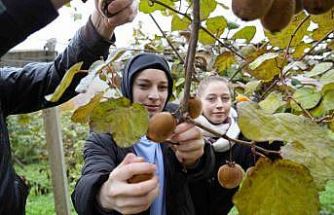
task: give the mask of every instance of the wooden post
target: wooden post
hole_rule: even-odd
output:
[[[55,207],[57,215],[70,215],[70,208],[66,172],[65,162],[63,148],[63,144],[59,120],[59,116],[58,107],[43,110],[44,126],[45,126],[46,138],[48,149],[49,164],[51,168],[52,181],[53,187]]]

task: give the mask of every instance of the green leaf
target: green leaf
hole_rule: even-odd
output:
[[[83,63],[84,62],[79,62],[74,65],[66,72],[57,88],[56,89],[54,93],[45,97],[46,99],[47,100],[51,102],[57,102],[61,97],[66,90],[70,85],[72,82],[74,75],[80,72],[81,67]]]
[[[136,141],[146,133],[148,126],[149,119],[147,110],[141,104],[133,103],[132,106],[128,99],[121,97],[123,98],[115,99],[100,103],[93,111],[91,115],[90,121],[90,125],[93,130],[97,132],[104,132],[111,133],[117,145],[121,147],[128,147],[136,143]]]
[[[233,36],[232,39],[236,40],[237,39],[245,39],[247,42],[248,43],[252,40],[255,35],[256,31],[256,27],[254,26],[245,26],[245,27],[236,32]]]
[[[207,19],[212,12],[216,9],[217,5],[217,1],[215,0],[200,0],[200,19],[203,20]]]
[[[233,30],[236,29],[240,27],[241,26],[237,24],[237,23],[229,21],[228,24],[228,26],[227,26],[229,30]]]
[[[265,34],[268,38],[270,42],[273,46],[278,47],[283,49],[286,48],[291,38],[291,36],[297,27],[307,15],[303,12],[301,12],[293,17],[291,23],[285,28],[280,32],[276,33],[270,33],[269,31],[265,31]],[[294,47],[296,46],[300,43],[307,32],[307,28],[309,27],[310,23],[310,19],[308,19],[299,29],[294,36],[291,42],[290,47]]]
[[[109,55],[105,63],[107,65],[108,65],[114,62],[123,56],[128,49],[124,48],[120,48],[118,49],[117,49],[109,54]]]
[[[215,39],[211,37],[211,36],[201,29],[199,31],[199,42],[200,42],[204,45],[213,45],[216,41]]]
[[[321,62],[323,63],[316,64],[310,72],[305,73],[305,76],[309,77],[313,77],[321,74],[329,70],[333,65],[333,63],[329,62]]]
[[[325,35],[331,31],[333,32],[334,21],[334,17],[332,13],[332,10],[327,11],[329,12],[319,15],[312,15],[311,18],[312,21],[318,24],[318,28],[313,32],[312,37],[314,40],[318,41],[322,39]]]
[[[280,70],[279,66],[281,61],[278,53],[267,53],[262,55],[257,58],[251,63],[248,66],[249,69],[248,72],[249,73],[257,79],[260,80],[267,81],[271,81],[278,73],[279,75]]]
[[[214,35],[219,38],[224,31],[227,26],[227,22],[225,18],[222,16],[217,16],[215,17],[214,17],[207,19],[206,24],[208,31],[212,33]]]
[[[160,5],[156,3],[153,3],[149,0],[140,0],[139,5],[139,11],[144,13],[147,14],[151,13],[158,10],[163,12],[168,10],[163,6]],[[170,0],[160,0],[160,2],[161,2],[173,8],[174,8],[174,2]]]
[[[181,18],[177,15],[173,15],[171,23],[171,31],[185,30],[188,29],[188,28],[191,23],[188,19],[184,17],[182,18]]]
[[[324,84],[326,84],[334,82],[334,69],[332,69],[326,72],[326,73],[321,76],[320,81]]]
[[[249,97],[253,96],[253,93],[257,90],[258,90],[261,85],[261,81],[255,80],[254,81],[250,81],[245,85],[245,89],[244,92],[245,96]]]
[[[233,201],[238,210],[239,214],[248,215],[252,215],[256,214],[261,215],[267,215],[265,214],[276,215],[288,214],[309,215],[318,214],[320,209],[319,197],[313,180],[307,169],[303,166],[292,161],[286,160],[280,160],[273,162],[261,158],[257,163],[251,176],[246,178],[243,183],[240,190],[233,196]]]
[[[287,103],[284,101],[283,100],[283,96],[281,93],[277,92],[273,91],[275,92],[270,93],[264,100],[259,103],[260,106],[265,112],[270,113],[274,113],[281,107]]]
[[[316,90],[316,88],[312,87],[302,87],[304,88],[300,88],[295,91],[292,97],[305,109],[309,109],[313,108],[320,102],[321,98],[321,93]],[[292,108],[298,111],[301,111],[300,107],[297,105],[295,101],[291,100],[290,103]]]
[[[71,117],[71,119],[73,122],[82,123],[88,123],[90,118],[91,113],[99,103],[104,93],[102,92],[98,92],[94,97],[90,99],[89,103],[76,109]]]
[[[307,157],[312,165],[312,160],[321,159],[332,162],[334,158],[334,138],[331,134],[330,130],[323,126],[321,126],[307,118],[286,113],[269,114],[260,109],[257,104],[248,102],[238,103],[238,124],[245,137],[251,140],[260,142],[278,140],[290,143],[298,143],[299,148],[308,152],[313,152]],[[331,179],[334,179],[334,171],[332,164],[330,173],[323,172],[319,171],[319,173],[324,175],[316,181],[318,187],[322,187],[324,181]],[[284,156],[284,158],[293,159],[293,155],[289,156]]]
[[[218,70],[221,75],[222,72],[223,74],[225,70],[231,67],[235,62],[235,57],[233,53],[229,52],[226,51],[218,56],[215,61],[214,66]]]

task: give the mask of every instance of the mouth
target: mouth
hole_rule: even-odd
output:
[[[223,112],[216,112],[211,114],[215,115],[219,115],[217,116],[225,115],[225,113]]]
[[[160,110],[160,105],[145,105],[147,104],[144,105],[146,109],[150,112],[156,112]]]

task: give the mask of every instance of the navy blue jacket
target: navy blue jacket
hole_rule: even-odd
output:
[[[74,81],[64,94],[58,103],[51,103],[45,100],[45,95],[52,93],[60,82],[66,71],[77,62],[84,61],[82,69],[88,69],[91,64],[102,56],[106,59],[111,42],[105,40],[99,35],[90,20],[87,24],[78,31],[64,52],[57,57],[54,62],[46,63],[31,63],[22,68],[0,68],[0,215],[13,214],[18,215],[23,214],[28,190],[26,186],[20,178],[16,175],[11,162],[11,152],[9,138],[5,120],[8,115],[33,112],[45,108],[58,105],[76,95],[74,91],[76,85],[82,77],[82,74],[75,77]],[[45,1],[39,0],[41,4]]]
[[[0,57],[8,51],[8,50],[24,40],[31,34],[35,32],[45,26],[57,17],[58,13],[49,0],[0,0]]]

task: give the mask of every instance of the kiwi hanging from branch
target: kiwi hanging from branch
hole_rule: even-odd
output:
[[[263,17],[270,9],[273,2],[273,0],[232,0],[232,10],[236,16],[243,20],[244,21],[249,21],[257,19]]]
[[[308,12],[308,13],[317,15],[320,14],[324,13],[330,10],[334,5],[334,0],[303,0],[304,9]]]
[[[272,6],[268,12],[261,20],[263,27],[271,32],[279,32],[289,24],[295,12],[295,4],[296,4],[294,0],[274,0]]]

